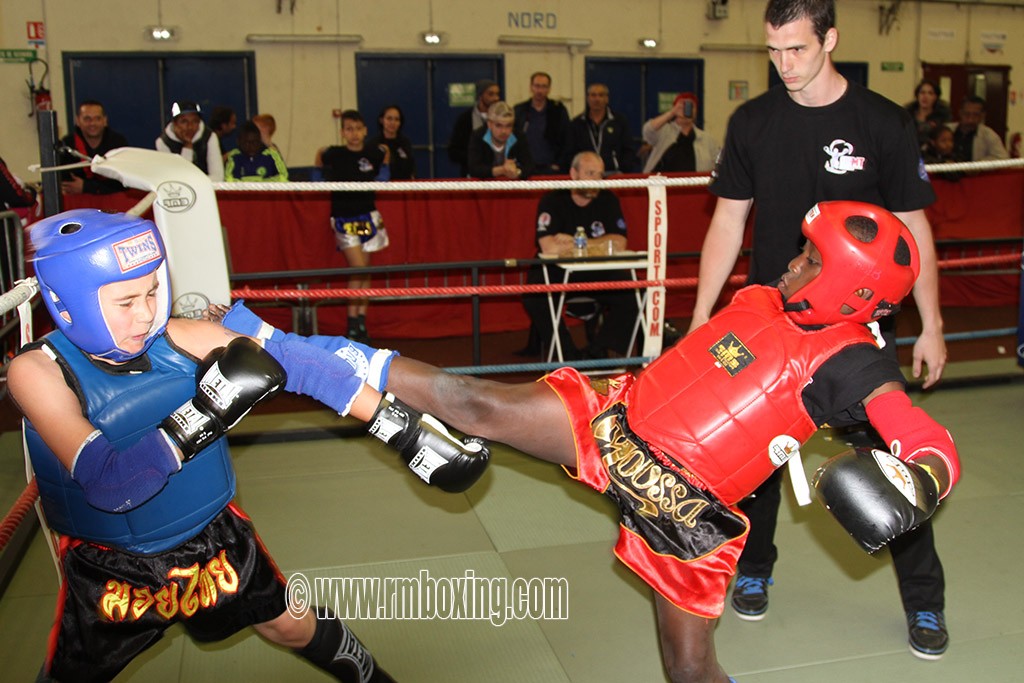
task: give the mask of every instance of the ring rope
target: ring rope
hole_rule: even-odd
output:
[[[464,296],[492,296],[516,294],[534,294],[560,292],[599,291],[661,287],[672,289],[697,287],[697,277],[651,280],[541,284],[461,286],[441,287],[406,287],[351,289],[347,288],[299,289],[255,289],[248,286],[231,291],[232,298],[261,300],[276,299],[382,298],[387,297],[418,298],[434,298]],[[1006,254],[939,261],[940,269],[983,265],[1016,264],[1023,257],[1020,252]],[[742,285],[746,280],[746,275],[732,275],[728,280],[729,285]]]
[[[212,183],[216,191],[299,192],[350,191],[408,192],[413,191],[489,191],[510,190],[527,191],[584,188],[620,189],[625,188],[646,188],[655,186],[674,187],[700,187],[709,185],[712,179],[710,175],[679,177],[667,177],[659,175],[652,175],[641,178],[616,178],[601,180],[457,180],[362,182],[294,182],[277,183],[257,182],[222,182]],[[1024,167],[1024,159],[1003,160],[925,165],[925,170],[930,174],[939,174],[969,171],[995,170]]]
[[[20,495],[0,523],[0,553],[4,549],[25,517],[31,509],[39,495],[38,486],[34,477]]]
[[[469,296],[493,296],[515,294],[540,294],[553,292],[596,291],[658,287],[680,288],[696,285],[696,277],[678,279],[569,283],[545,285],[541,284],[473,286],[372,288],[359,289],[339,288],[309,289],[282,289],[264,290],[245,287],[231,292],[233,298],[263,299],[288,298],[295,299],[366,298],[399,297],[405,298]],[[736,275],[729,279],[729,283],[741,283],[746,280],[746,275]]]
[[[371,191],[394,192],[426,191],[443,192],[450,191],[549,190],[583,188],[621,189],[626,188],[645,188],[655,186],[678,187],[700,187],[708,185],[712,179],[708,175],[670,178],[658,175],[641,178],[630,178],[595,180],[450,180],[366,182],[342,182],[338,181],[270,183],[266,182],[213,182],[214,189],[220,191],[262,191],[266,192],[325,191]]]
[[[31,298],[38,290],[38,286],[34,277],[17,281],[14,288],[5,293],[0,294],[0,315],[4,314],[16,308],[23,303]]]
[[[968,257],[960,259],[948,259],[938,261],[938,268],[947,270],[956,267],[962,267],[988,265],[1016,264],[1024,255],[1021,251],[1012,253],[977,257]]]

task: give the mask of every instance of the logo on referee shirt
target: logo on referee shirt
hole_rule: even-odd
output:
[[[825,170],[836,175],[842,175],[850,172],[864,170],[866,159],[862,156],[854,156],[854,144],[841,139],[835,139],[827,146],[823,147],[824,152],[828,155],[829,159],[824,165]]]

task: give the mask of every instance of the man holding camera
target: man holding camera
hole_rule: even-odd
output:
[[[675,172],[708,172],[712,170],[721,148],[709,134],[696,126],[698,101],[695,93],[685,92],[676,96],[672,108],[645,123],[642,132],[644,142],[652,147],[642,173]]]

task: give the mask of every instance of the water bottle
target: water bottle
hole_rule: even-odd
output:
[[[574,255],[577,257],[584,257],[587,253],[587,235],[583,226],[577,226],[574,236]]]

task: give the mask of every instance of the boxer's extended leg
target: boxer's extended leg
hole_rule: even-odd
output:
[[[717,661],[713,637],[717,620],[695,615],[679,608],[655,591],[654,596],[657,610],[659,633],[664,665],[672,683],[726,683],[730,680]]]
[[[576,467],[575,436],[565,409],[556,393],[543,382],[512,384],[449,374],[421,362],[398,356],[392,364],[387,388],[415,409],[431,414],[462,432],[501,442],[535,457],[570,467]]]

